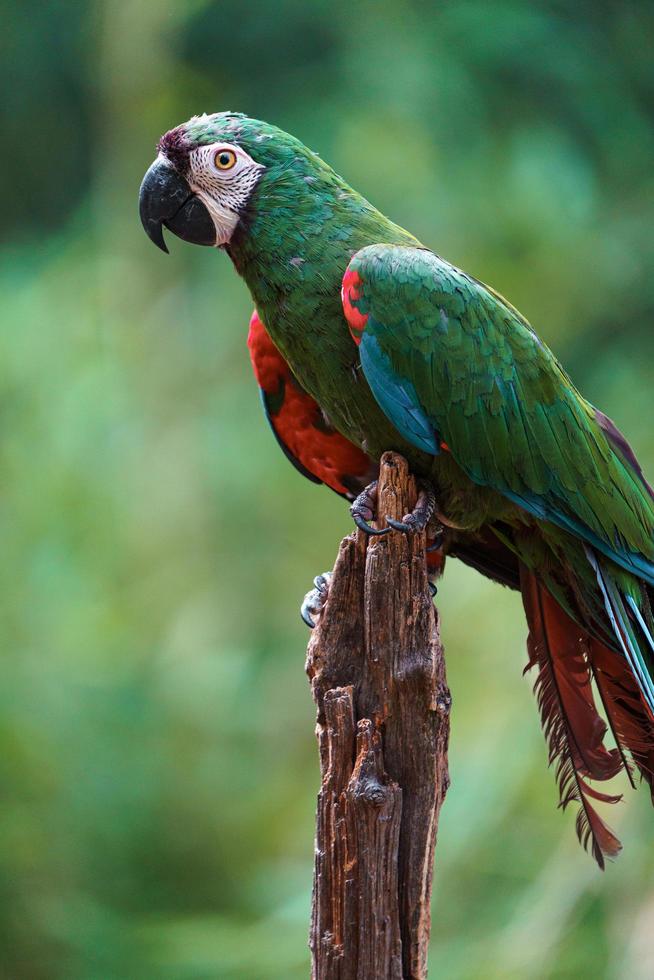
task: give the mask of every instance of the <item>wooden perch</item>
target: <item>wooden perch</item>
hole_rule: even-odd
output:
[[[447,763],[450,699],[436,615],[427,582],[424,533],[410,539],[400,533],[369,539],[360,531],[343,539],[333,573],[327,602],[309,642],[307,668],[317,709],[317,728],[322,782],[317,808],[314,881],[310,942],[313,980],[422,980],[426,977],[433,861],[439,812],[449,784]],[[379,481],[378,526],[383,527],[387,516],[400,519],[415,505],[416,487],[403,458],[388,452],[382,459]]]

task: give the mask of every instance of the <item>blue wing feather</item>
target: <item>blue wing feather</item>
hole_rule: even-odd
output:
[[[546,505],[544,499],[535,495],[529,497],[509,491],[504,491],[507,497],[538,519],[550,522],[591,544],[595,549],[627,570],[647,581],[650,585],[654,586],[654,564],[648,560],[641,554],[624,549],[612,548],[595,533],[580,521],[574,519],[567,514]]]
[[[433,455],[440,454],[440,440],[437,430],[420,404],[414,385],[408,380],[400,378],[394,373],[389,357],[383,352],[375,335],[369,332],[363,335],[359,349],[362,368],[375,398],[384,413],[405,439],[417,448]]]

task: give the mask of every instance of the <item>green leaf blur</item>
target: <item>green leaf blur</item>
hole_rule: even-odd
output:
[[[626,431],[652,478],[654,373],[654,10],[647,2],[482,2],[254,0],[242,6],[201,0],[99,0],[91,3],[18,4],[5,11],[0,118],[4,138],[0,353],[2,522],[0,704],[0,975],[13,980],[288,980],[305,977],[317,767],[311,700],[303,669],[306,635],[297,606],[313,575],[331,565],[340,538],[350,527],[347,509],[334,495],[301,479],[281,455],[263,420],[245,346],[250,300],[224,256],[170,239],[171,257],[156,252],[141,230],[135,199],[159,134],[197,112],[231,108],[269,120],[298,135],[383,210],[442,254],[508,295],[556,351],[582,390]],[[450,788],[438,840],[430,977],[453,980],[591,977],[643,979],[654,977],[654,816],[645,791],[631,793],[612,816],[626,849],[603,876],[575,842],[573,813],[560,813],[525,664],[525,627],[519,599],[451,561],[438,595],[454,702]]]

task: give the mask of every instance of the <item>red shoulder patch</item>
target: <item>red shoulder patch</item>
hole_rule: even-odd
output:
[[[361,341],[361,336],[365,328],[368,318],[368,314],[363,314],[352,304],[361,297],[362,280],[357,270],[348,268],[343,276],[341,295],[344,312],[354,342],[358,345]]]

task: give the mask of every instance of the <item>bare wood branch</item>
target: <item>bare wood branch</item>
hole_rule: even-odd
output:
[[[449,784],[447,757],[450,700],[436,615],[428,588],[423,535],[407,538],[399,533],[371,539],[359,532],[342,540],[325,608],[309,642],[307,668],[317,709],[317,726],[322,782],[318,799],[313,904],[310,940],[313,980],[422,980],[426,977],[433,861],[439,812]],[[402,518],[416,502],[416,488],[403,457],[387,452],[380,468],[378,523],[383,527],[386,517]]]

